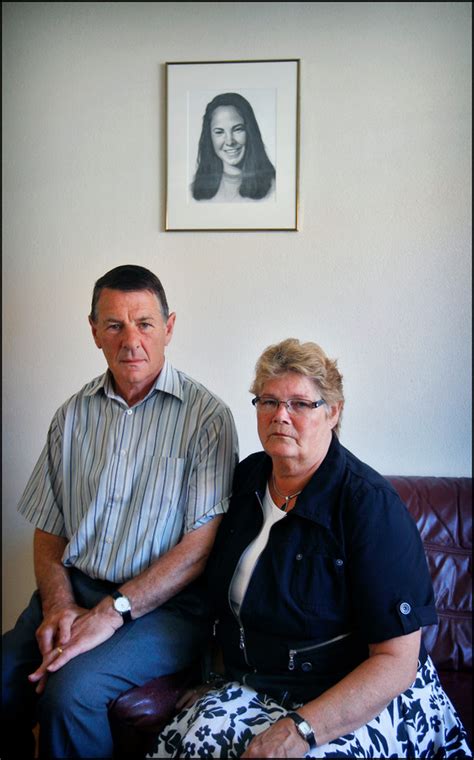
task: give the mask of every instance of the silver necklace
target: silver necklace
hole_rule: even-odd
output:
[[[275,477],[272,471],[272,481],[274,488],[276,492],[281,498],[285,499],[285,504],[278,508],[286,512],[288,508],[288,505],[290,501],[301,493],[303,489],[298,491],[293,494],[287,496],[282,493],[277,487]]]

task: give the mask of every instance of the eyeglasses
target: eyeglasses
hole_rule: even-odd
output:
[[[285,405],[287,411],[290,415],[299,416],[309,415],[312,409],[318,408],[326,403],[324,399],[312,402],[296,398],[285,400],[280,400],[270,397],[263,397],[257,396],[251,401],[259,414],[266,414],[275,413],[281,404]]]

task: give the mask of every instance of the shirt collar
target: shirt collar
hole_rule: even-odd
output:
[[[299,496],[295,506],[289,514],[294,514],[330,528],[333,507],[337,498],[341,477],[345,464],[345,450],[334,433],[331,443],[325,458]],[[257,491],[262,499],[271,470],[271,458],[263,451],[261,457],[256,462],[256,468],[249,474],[248,493]]]
[[[330,528],[333,507],[338,497],[341,478],[345,465],[345,449],[341,445],[336,435],[333,433],[331,443],[325,458],[299,496],[294,509],[296,514],[324,525]]]
[[[146,397],[142,400],[144,401],[157,392],[162,392],[174,396],[182,401],[184,396],[182,382],[179,373],[166,358],[163,367]],[[113,399],[123,402],[124,400],[114,392],[111,373],[108,369],[104,374],[92,381],[85,395],[92,396],[100,392]]]

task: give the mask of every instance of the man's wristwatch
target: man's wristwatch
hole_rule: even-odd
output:
[[[122,616],[124,623],[130,622],[132,620],[131,615],[131,603],[127,596],[123,595],[120,591],[116,591],[111,593],[113,600],[113,606],[116,611]]]
[[[301,716],[296,712],[288,712],[286,716],[294,721],[296,725],[296,728],[301,737],[306,741],[311,749],[317,748],[317,744],[314,732],[310,724]]]

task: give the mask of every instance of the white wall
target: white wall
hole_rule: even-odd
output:
[[[103,369],[103,362],[90,337],[86,318],[93,282],[112,266],[130,262],[150,267],[161,277],[178,320],[170,355],[175,364],[207,384],[232,405],[244,455],[259,447],[248,390],[256,358],[268,344],[290,336],[317,341],[338,361],[344,375],[347,400],[341,441],[384,474],[471,475],[470,319],[471,3],[3,3],[3,140],[4,520],[4,627],[9,627],[32,590],[31,527],[16,515],[16,505],[44,441],[51,416],[62,401]],[[300,227],[299,232],[171,233],[163,231],[165,156],[164,62],[248,59],[301,58],[301,148]]]

